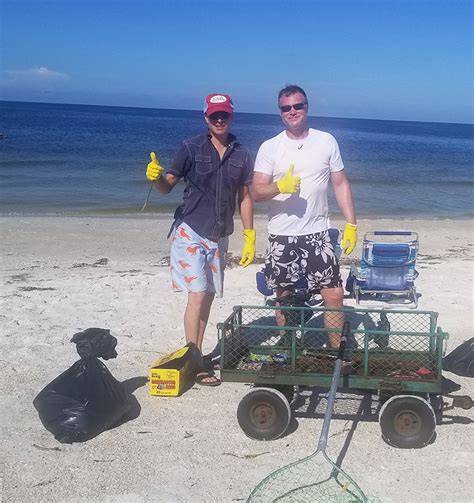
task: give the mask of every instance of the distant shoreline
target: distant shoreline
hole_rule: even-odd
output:
[[[4,103],[6,106],[23,105],[56,106],[61,107],[88,107],[110,109],[124,109],[145,111],[149,110],[152,111],[191,112],[202,115],[201,109],[180,109],[160,107],[127,106],[117,105],[94,104],[78,103],[38,102],[11,100],[0,100],[0,108]],[[473,122],[462,122],[430,121],[399,119],[386,119],[375,117],[353,117],[310,115],[308,116],[315,119],[330,119],[374,121],[405,123],[434,124],[458,125],[465,126],[474,126]],[[235,115],[257,115],[279,117],[279,114],[274,112],[267,112],[259,113],[244,111],[238,111]]]
[[[0,220],[5,219],[42,218],[46,219],[50,218],[91,219],[122,219],[147,220],[152,219],[165,220],[169,221],[173,219],[173,211],[159,211],[147,210],[143,213],[139,211],[106,211],[74,212],[42,213],[4,213],[0,212]],[[413,215],[372,215],[358,214],[358,220],[378,220],[417,221],[474,221],[474,213],[466,215],[446,216],[432,215],[434,216],[422,215],[415,216]],[[263,211],[255,211],[254,218],[260,220],[267,220],[267,214]],[[336,221],[343,221],[343,215],[335,213],[330,215],[330,219]],[[238,214],[233,218],[239,222]]]

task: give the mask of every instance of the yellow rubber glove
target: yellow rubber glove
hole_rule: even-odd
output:
[[[341,244],[341,248],[345,251],[345,254],[349,255],[354,249],[356,245],[357,241],[357,225],[346,223],[343,235]]]
[[[242,258],[239,264],[244,268],[251,264],[255,257],[256,247],[256,229],[244,229],[243,234],[244,232],[244,245],[242,253]]]
[[[300,187],[301,179],[299,176],[293,176],[294,169],[294,165],[292,163],[287,173],[283,177],[277,181],[277,186],[280,193],[294,193],[298,191]]]
[[[157,160],[155,152],[151,152],[150,154],[151,160],[151,162],[147,165],[146,176],[151,182],[156,181],[162,174],[164,170],[164,168],[159,164],[159,160]]]

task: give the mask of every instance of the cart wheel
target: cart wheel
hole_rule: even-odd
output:
[[[389,391],[381,390],[379,389],[378,393],[379,403],[382,405],[388,400],[395,396],[396,396],[393,391]]]
[[[276,390],[283,394],[286,399],[290,405],[293,401],[297,392],[294,385],[282,385],[278,384],[274,385],[263,385],[255,384],[254,386],[255,388],[264,389],[271,389]]]
[[[291,385],[273,385],[271,388],[278,391],[282,393],[288,402],[290,404],[291,404],[294,398],[295,394],[295,386]]]
[[[237,418],[240,426],[246,435],[251,438],[258,440],[274,440],[281,436],[287,429],[291,419],[291,413],[288,401],[280,391],[270,388],[257,388],[252,390],[240,401],[237,412]]]
[[[426,446],[434,435],[436,422],[434,410],[428,402],[421,397],[409,395],[398,395],[391,398],[385,402],[380,411],[379,420],[383,438],[389,444],[395,447],[404,448],[418,448]]]

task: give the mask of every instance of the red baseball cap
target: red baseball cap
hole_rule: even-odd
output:
[[[204,113],[208,116],[216,112],[226,112],[233,115],[233,104],[230,96],[225,94],[210,94],[206,96],[204,106]]]

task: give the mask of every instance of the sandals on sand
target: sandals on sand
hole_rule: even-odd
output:
[[[210,386],[212,387],[219,386],[221,383],[220,379],[214,374],[214,372],[207,370],[208,371],[204,371],[198,372],[195,378],[195,382],[200,385],[203,386]]]

